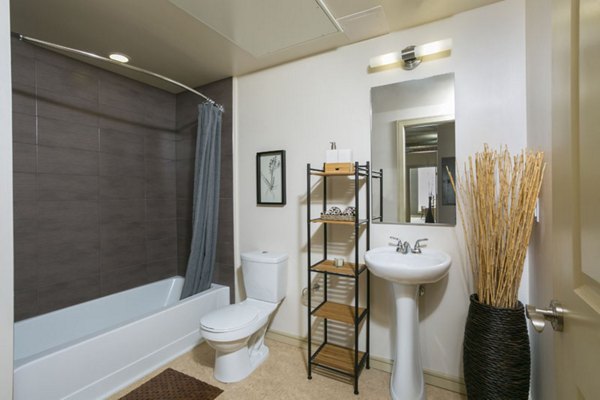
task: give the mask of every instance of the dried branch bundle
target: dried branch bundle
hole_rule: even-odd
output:
[[[541,186],[544,169],[543,152],[522,151],[519,155],[512,157],[506,148],[492,152],[486,144],[483,152],[475,154],[474,160],[470,157],[464,168],[464,175],[455,179],[450,175],[452,185],[457,195],[457,202],[467,244],[468,255],[479,301],[486,304],[502,308],[516,308],[518,302],[517,293],[522,275],[525,257],[531,234],[535,207]]]

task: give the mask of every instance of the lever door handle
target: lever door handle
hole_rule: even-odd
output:
[[[564,309],[560,303],[556,300],[551,300],[549,307],[540,309],[532,305],[526,305],[526,316],[531,322],[534,328],[538,332],[542,332],[546,326],[546,321],[550,321],[554,331],[563,331],[564,319]]]

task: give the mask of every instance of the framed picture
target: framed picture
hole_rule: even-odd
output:
[[[259,152],[256,157],[257,179],[257,204],[262,205],[286,205],[286,199],[285,159],[285,150],[276,150],[278,151]]]
[[[442,179],[442,186],[441,190],[442,200],[442,205],[456,205],[455,193],[452,186],[448,172],[449,171],[453,178],[456,176],[455,171],[455,157],[444,157],[441,159]]]

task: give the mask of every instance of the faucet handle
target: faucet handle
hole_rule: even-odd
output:
[[[422,242],[425,242],[429,240],[426,238],[421,238],[423,239],[418,239],[415,243],[413,250],[414,253],[421,253],[421,248],[427,246],[425,245],[421,245]]]
[[[401,244],[401,240],[398,237],[390,236],[389,239],[394,240],[394,241],[397,242],[390,245],[397,246]]]

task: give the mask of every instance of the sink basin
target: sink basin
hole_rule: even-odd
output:
[[[391,398],[395,400],[425,400],[424,380],[422,368],[419,337],[419,314],[417,298],[420,285],[439,281],[448,273],[451,261],[450,256],[442,251],[430,249],[422,249],[422,253],[418,254],[413,253],[405,254],[397,252],[395,247],[387,246],[373,249],[366,252],[365,259],[368,268],[373,274],[391,282],[394,294],[395,316],[396,329],[394,362],[390,385]]]
[[[366,252],[365,257],[366,264],[372,273],[382,278],[393,282],[407,284],[416,284],[416,285],[436,282],[445,276],[448,272],[451,260],[450,256],[446,253],[440,250],[422,249],[422,253],[418,254],[415,253],[403,254],[396,252],[396,248],[392,246],[386,246],[373,249]]]

